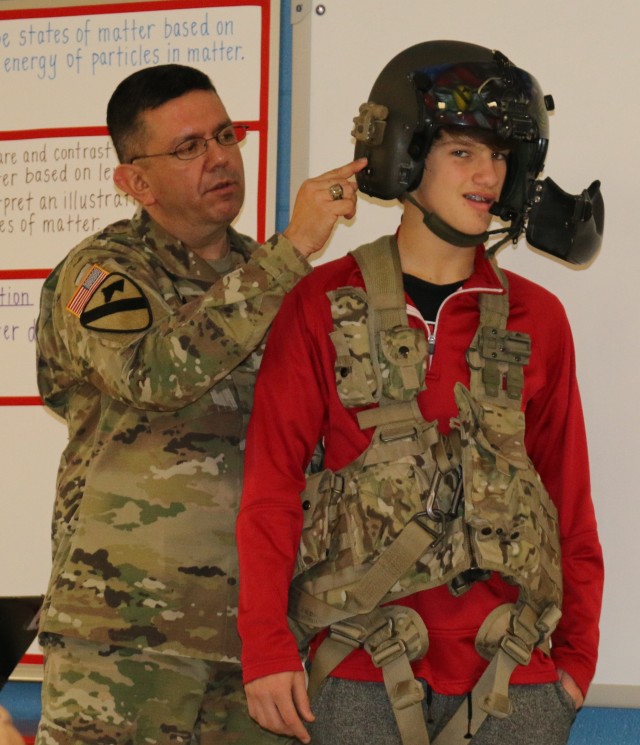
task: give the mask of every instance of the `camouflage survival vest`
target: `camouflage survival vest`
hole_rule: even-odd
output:
[[[353,253],[362,271],[367,291],[349,286],[329,293],[335,328],[331,335],[337,354],[335,366],[336,386],[343,405],[351,407],[380,403],[357,414],[361,429],[376,427],[370,446],[353,462],[335,473],[326,469],[310,477],[303,495],[304,523],[296,570],[290,593],[289,622],[302,647],[322,628],[330,632],[318,649],[311,668],[310,693],[355,648],[366,648],[383,674],[404,744],[429,743],[421,705],[423,689],[413,676],[409,662],[426,654],[428,634],[417,612],[399,605],[379,605],[446,583],[455,596],[495,571],[520,588],[518,603],[498,607],[482,625],[475,647],[491,663],[472,692],[472,721],[467,722],[467,707],[462,707],[435,741],[440,745],[468,742],[487,715],[509,716],[508,681],[517,664],[528,664],[533,648],[546,642],[560,618],[562,583],[556,510],[526,453],[524,442],[525,423],[521,405],[525,366],[530,356],[530,337],[506,329],[509,305],[507,278],[495,267],[506,293],[480,292],[480,325],[466,356],[470,370],[470,390],[457,382],[454,393],[459,412],[447,437],[422,417],[415,397],[425,386],[427,343],[423,330],[409,327],[397,244],[388,236]]]

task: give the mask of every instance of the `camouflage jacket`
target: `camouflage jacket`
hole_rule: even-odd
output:
[[[77,246],[47,279],[43,288],[37,331],[38,386],[45,405],[66,420],[70,436],[59,467],[53,522],[53,568],[40,630],[104,643],[146,648],[209,659],[238,659],[240,647],[236,629],[238,571],[233,532],[241,486],[245,432],[265,336],[286,292],[311,268],[284,237],[277,235],[262,246],[230,230],[231,251],[225,259],[208,264],[171,237],[142,210],[133,219],[115,223]]]

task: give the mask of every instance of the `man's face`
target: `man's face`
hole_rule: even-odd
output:
[[[147,183],[150,203],[145,204],[156,220],[171,233],[192,247],[197,249],[200,242],[206,243],[212,235],[227,227],[239,213],[244,199],[244,171],[239,145],[222,146],[215,140],[209,140],[205,154],[192,160],[181,160],[174,156],[137,159],[134,165],[140,168]],[[157,108],[142,113],[145,136],[142,155],[171,152],[180,144],[194,137],[210,138],[231,121],[219,97],[214,92],[195,90],[169,101]]]
[[[414,195],[418,201],[427,211],[432,212],[458,231],[473,235],[484,232],[493,218],[489,211],[494,202],[499,198],[506,177],[508,149],[496,150],[464,133],[450,133],[445,131],[433,144],[427,156],[423,178]]]

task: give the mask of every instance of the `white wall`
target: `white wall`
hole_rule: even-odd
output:
[[[607,574],[602,622],[602,642],[595,684],[629,686],[636,706],[640,703],[640,645],[637,630],[640,613],[640,579],[635,560],[640,512],[635,465],[640,453],[640,410],[637,380],[640,369],[638,327],[640,316],[634,290],[640,276],[640,251],[633,231],[640,147],[638,138],[640,57],[637,30],[640,24],[640,8],[633,0],[614,0],[607,2],[564,0],[494,0],[490,3],[463,0],[453,3],[418,0],[328,0],[322,3],[304,2],[299,13],[293,1],[294,43],[292,195],[306,175],[316,175],[353,158],[352,122],[383,66],[397,53],[412,44],[433,39],[457,39],[501,50],[516,64],[535,75],[545,92],[553,94],[557,109],[551,117],[550,148],[545,172],[567,191],[577,194],[595,178],[600,178],[606,206],[605,242],[597,260],[587,270],[575,270],[534,253],[522,241],[516,250],[508,247],[500,253],[500,263],[546,286],[562,299],[573,326],[592,463],[593,492],[605,556]],[[337,228],[322,261],[339,255],[361,243],[395,230],[400,213],[398,207],[362,196],[356,219]]]

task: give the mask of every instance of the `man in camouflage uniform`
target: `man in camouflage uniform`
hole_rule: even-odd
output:
[[[70,437],[59,467],[53,525],[53,569],[40,627],[45,659],[42,718],[36,742],[40,745],[71,743],[256,743],[281,741],[258,727],[246,716],[240,674],[236,619],[238,574],[233,532],[241,484],[245,429],[265,334],[286,292],[311,270],[306,257],[323,246],[338,216],[354,216],[356,186],[348,180],[366,161],[350,164],[302,184],[289,227],[261,246],[230,228],[244,201],[244,175],[239,145],[245,129],[232,123],[208,76],[191,68],[170,65],[140,70],[120,83],[108,104],[107,123],[120,161],[114,183],[140,204],[134,218],[110,225],[74,248],[44,284],[37,331],[38,383],[45,406],[66,419]],[[332,199],[327,187],[340,183],[344,199]]]

